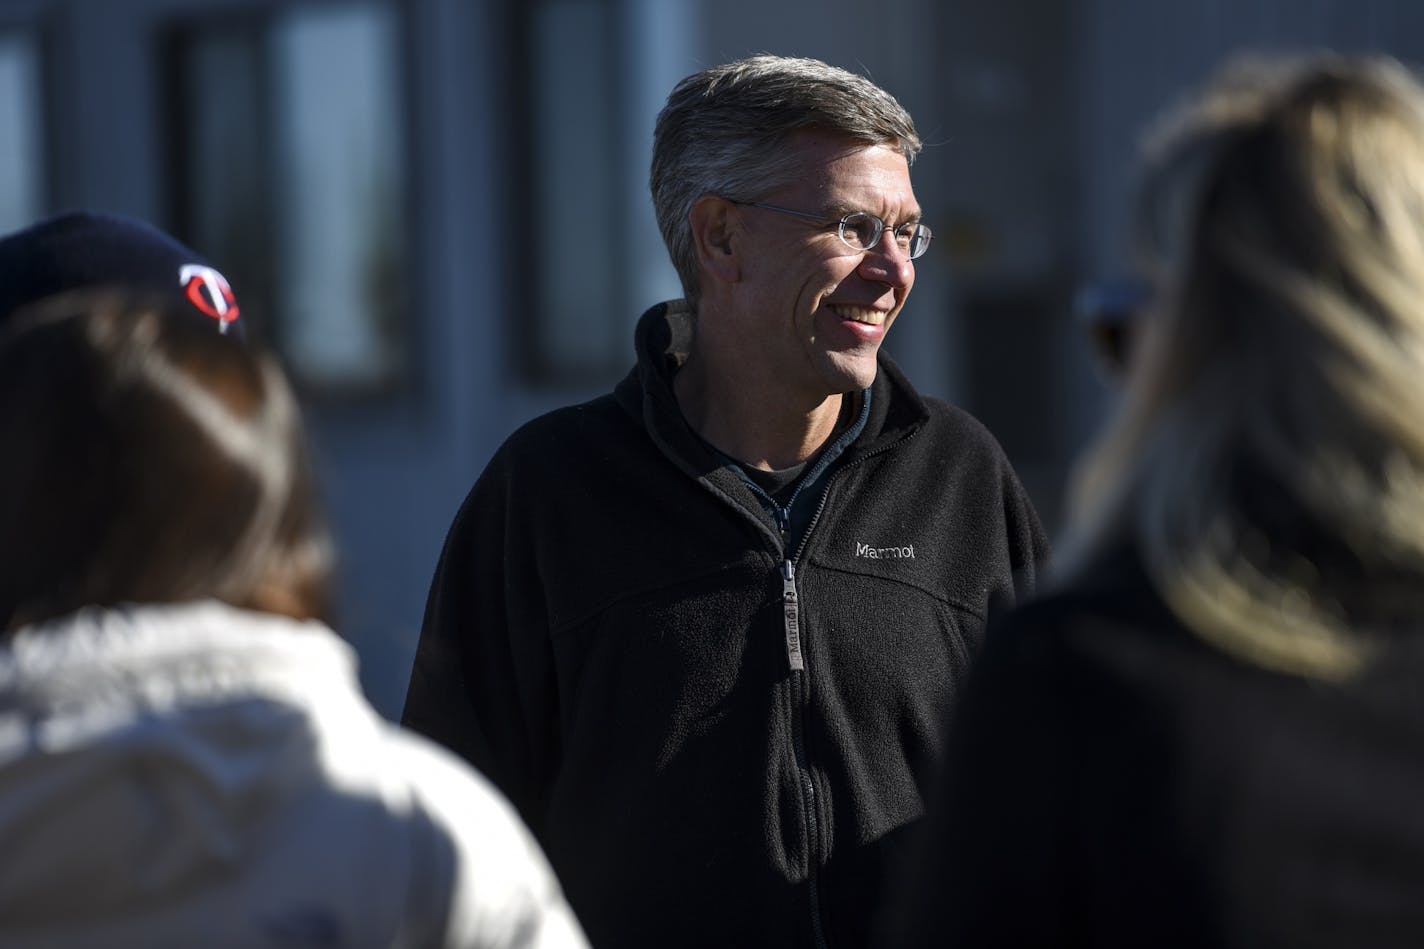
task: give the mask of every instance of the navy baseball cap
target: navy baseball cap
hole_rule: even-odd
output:
[[[199,254],[156,227],[138,219],[107,213],[67,212],[0,238],[0,324],[15,310],[52,295],[87,288],[116,287],[174,301],[174,310],[206,319],[221,333],[241,333],[239,304],[226,278]]]

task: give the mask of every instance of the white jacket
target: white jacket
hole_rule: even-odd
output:
[[[0,643],[0,947],[67,947],[449,947],[584,946],[584,939],[542,854],[509,805],[485,780],[442,749],[381,719],[359,692],[354,652],[325,626],[205,603],[91,610],[19,631]]]

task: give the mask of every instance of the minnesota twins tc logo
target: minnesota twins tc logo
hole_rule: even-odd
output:
[[[187,298],[199,311],[218,321],[220,332],[226,333],[230,324],[238,318],[240,311],[232,289],[221,273],[211,267],[195,264],[188,264],[181,267],[179,277]]]

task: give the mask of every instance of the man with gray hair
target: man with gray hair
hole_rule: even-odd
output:
[[[887,93],[861,77],[814,60],[762,56],[699,72],[677,84],[656,124],[651,182],[658,219],[687,297],[649,309],[636,330],[637,365],[610,395],[529,422],[498,451],[455,518],[433,584],[403,720],[468,757],[511,797],[542,842],[595,946],[865,946],[898,842],[922,814],[926,780],[938,756],[939,723],[978,644],[990,598],[1023,591],[1047,547],[1031,504],[994,439],[964,412],[918,394],[879,348],[913,286],[915,262],[931,243],[908,173],[921,144],[909,114]]]

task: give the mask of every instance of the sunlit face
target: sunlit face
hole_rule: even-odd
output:
[[[737,347],[746,360],[796,394],[815,400],[868,387],[875,378],[877,352],[913,285],[915,270],[907,253],[888,232],[871,251],[854,252],[839,239],[835,226],[747,205],[736,206],[743,219],[746,247],[737,299],[742,336]],[[894,146],[866,146],[826,132],[803,132],[791,146],[802,154],[804,171],[796,183],[763,196],[762,202],[837,219],[853,211],[869,211],[894,227],[920,217],[904,155]]]

